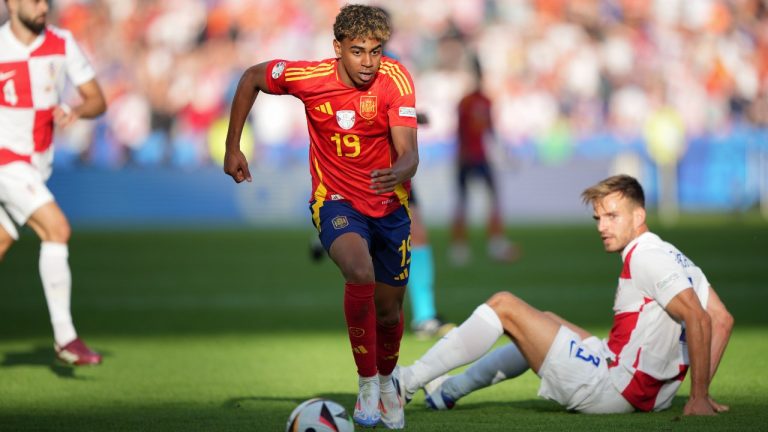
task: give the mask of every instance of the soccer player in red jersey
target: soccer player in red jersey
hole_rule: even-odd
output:
[[[491,209],[488,224],[488,254],[492,259],[503,262],[512,262],[518,258],[519,250],[505,237],[498,194],[485,150],[485,140],[489,135],[493,135],[493,125],[491,112],[492,102],[482,91],[482,76],[479,62],[475,59],[473,63],[476,82],[475,88],[460,100],[458,108],[458,186],[459,196],[457,208],[452,226],[452,236],[451,259],[455,265],[465,265],[471,256],[467,242],[466,222],[467,180],[472,176],[480,177],[486,184],[491,196]]]
[[[5,0],[10,19],[0,27],[0,260],[19,235],[14,222],[29,225],[42,240],[39,257],[39,270],[53,329],[57,357],[65,362],[78,365],[99,364],[103,357],[88,348],[77,335],[70,311],[71,283],[68,243],[71,231],[68,221],[45,184],[51,173],[53,126],[67,127],[79,118],[93,118],[105,112],[106,103],[93,69],[68,31],[46,24],[49,2],[45,0]],[[70,108],[62,103],[61,94],[66,79],[76,86],[82,102]]]
[[[381,54],[391,32],[388,19],[380,9],[362,5],[345,5],[336,17],[333,44],[336,57],[318,61],[271,60],[252,66],[243,73],[234,97],[226,143],[224,170],[238,183],[251,180],[247,162],[239,147],[241,133],[248,114],[259,92],[294,95],[304,103],[310,139],[310,170],[312,179],[311,214],[323,245],[345,278],[344,309],[352,349],[359,376],[359,394],[352,418],[361,425],[374,426],[380,422],[392,429],[404,428],[403,402],[399,396],[391,374],[397,362],[403,330],[402,302],[408,279],[410,256],[410,219],[407,206],[411,180],[418,166],[414,84],[404,65]]]

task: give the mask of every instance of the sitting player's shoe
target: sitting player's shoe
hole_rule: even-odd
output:
[[[320,240],[317,236],[313,236],[310,242],[309,253],[310,251],[310,257],[313,262],[318,262],[322,261],[326,254],[326,252]]]
[[[77,338],[63,346],[56,344],[54,346],[56,352],[57,358],[66,363],[74,365],[94,365],[102,363],[102,356],[94,351],[90,350],[80,338]]]
[[[425,402],[428,407],[434,410],[447,410],[452,409],[455,405],[456,401],[454,400],[443,391],[443,383],[451,377],[448,375],[443,375],[428,383],[424,388],[425,394]]]
[[[521,251],[519,247],[509,240],[502,236],[493,236],[489,241],[487,247],[488,256],[494,261],[502,263],[513,263],[520,259]]]
[[[380,396],[379,407],[381,415],[381,422],[387,429],[403,429],[405,424],[404,411],[404,402],[399,393],[398,386],[399,380],[396,380],[393,374],[384,381],[380,381]]]
[[[445,322],[439,317],[428,319],[415,324],[411,328],[413,333],[417,338],[422,340],[437,337],[442,337],[455,327],[455,324]]]
[[[366,378],[362,377],[359,378],[359,392],[353,415],[354,422],[364,427],[375,427],[381,419],[381,413],[379,409],[379,404],[380,388],[378,375]]]
[[[396,366],[391,375],[393,383],[401,400],[403,403],[403,405],[407,405],[412,399],[414,392],[409,392],[406,388],[405,383],[402,376],[403,371],[399,365]]]

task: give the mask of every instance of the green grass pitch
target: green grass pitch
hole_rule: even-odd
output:
[[[71,431],[281,431],[291,410],[302,400],[317,396],[329,397],[351,410],[356,396],[356,375],[343,324],[341,278],[332,262],[311,263],[307,249],[312,228],[289,230],[179,230],[75,231],[70,248],[74,282],[73,313],[79,332],[90,345],[106,355],[103,366],[76,369],[54,362],[50,327],[37,271],[38,240],[28,230],[0,265],[0,431],[32,430]],[[768,224],[757,219],[686,220],[676,229],[653,229],[677,245],[702,267],[736,318],[736,328],[711,392],[721,403],[731,404],[731,412],[712,418],[680,418],[688,390],[687,382],[670,410],[661,413],[595,416],[568,413],[552,402],[537,398],[538,378],[532,373],[465,397],[452,412],[427,411],[421,394],[405,410],[408,431],[608,430],[738,431],[768,430],[768,288]],[[482,253],[481,231],[474,232],[474,262],[463,270],[449,267],[446,257],[447,234],[440,229],[431,232],[436,260],[438,309],[446,318],[459,322],[495,291],[510,290],[541,309],[552,310],[604,337],[609,329],[614,288],[620,268],[620,256],[603,252],[593,226],[513,226],[508,233],[525,249],[522,261],[507,266],[490,263]],[[411,363],[431,345],[406,333],[401,350],[401,364]]]

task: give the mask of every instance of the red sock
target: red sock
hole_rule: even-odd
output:
[[[394,369],[398,361],[400,344],[403,335],[404,323],[403,313],[401,309],[401,312],[398,323],[396,325],[388,327],[376,322],[377,340],[377,364],[380,375],[390,375]]]
[[[362,284],[345,283],[344,310],[354,358],[360,376],[369,377],[377,374],[376,359],[376,313],[374,299],[375,283]]]

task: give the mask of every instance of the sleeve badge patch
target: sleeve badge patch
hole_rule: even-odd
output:
[[[281,61],[280,61],[273,66],[271,73],[272,78],[274,79],[278,79],[283,73],[285,69],[285,62]]]
[[[399,116],[402,117],[410,117],[415,118],[417,117],[416,113],[416,109],[413,107],[400,107],[399,110]]]

